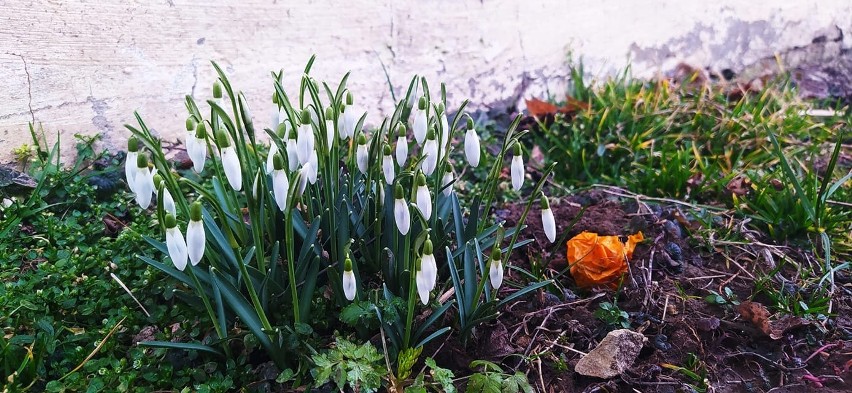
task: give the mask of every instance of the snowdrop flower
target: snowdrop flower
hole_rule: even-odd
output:
[[[196,125],[192,144],[187,146],[189,156],[193,164],[193,168],[196,173],[201,173],[204,167],[207,155],[206,127],[202,121]]]
[[[131,136],[128,140],[128,151],[125,163],[125,176],[128,187],[135,193],[135,176],[137,172],[138,148],[138,141],[136,137]],[[147,168],[147,161],[146,166]]]
[[[405,235],[407,234],[410,228],[410,214],[407,202],[405,201],[402,186],[397,184],[394,191],[394,212],[395,222],[400,234]]]
[[[270,147],[268,152],[265,170],[265,174],[270,174],[274,169],[274,157],[279,151],[278,147],[275,141],[273,139],[270,143]],[[286,122],[281,122],[276,128],[276,135],[286,141],[284,138],[288,135],[288,127]]]
[[[301,116],[301,123],[298,127],[296,145],[296,151],[299,163],[302,165],[306,164],[310,158],[311,151],[314,150],[315,141],[312,127],[310,113],[308,110],[303,110]]]
[[[407,161],[408,153],[408,142],[406,134],[406,128],[401,122],[397,127],[397,133],[396,152],[395,150],[397,163],[402,169]]]
[[[223,98],[223,95],[221,83],[217,80],[213,83],[212,93],[214,100],[214,102],[221,106]]]
[[[150,204],[154,190],[154,186],[153,177],[156,172],[156,169],[151,170],[148,166],[147,156],[143,154],[137,155],[137,164],[136,173],[133,177],[134,185],[132,188],[135,193],[136,201],[142,209],[147,209]]]
[[[419,100],[417,109],[414,113],[413,125],[412,125],[415,138],[418,144],[423,144],[427,137],[428,125],[428,115],[426,98],[422,96]]]
[[[436,109],[436,112],[440,121],[440,139],[441,143],[440,148],[441,150],[446,149],[449,138],[451,133],[446,112],[445,107],[443,102],[439,102]]]
[[[548,239],[552,243],[554,243],[556,239],[556,227],[554,218],[553,213],[550,207],[548,198],[544,194],[542,196],[540,204],[543,229]]]
[[[415,261],[415,281],[418,294],[423,305],[427,305],[430,297],[431,286],[428,280],[427,273],[423,269],[423,262],[421,258],[417,258]]]
[[[297,173],[297,186],[298,196],[300,197],[303,195],[309,180],[309,172],[310,170],[309,165],[304,165]]]
[[[200,202],[196,201],[190,206],[190,220],[187,228],[186,239],[187,253],[192,266],[196,266],[200,261],[204,254],[206,246],[206,238],[204,226],[202,220],[202,207]]]
[[[495,290],[499,288],[502,284],[503,278],[503,268],[501,260],[501,251],[499,245],[495,245],[492,251],[491,259],[489,265],[489,277],[491,285]]]
[[[473,119],[468,118],[467,125],[467,129],[464,142],[465,154],[466,159],[472,167],[477,167],[480,161],[481,148],[480,145],[480,139],[474,127]]]
[[[274,198],[276,203],[281,211],[285,211],[287,207],[287,201],[289,190],[289,182],[284,166],[283,158],[280,153],[276,153],[274,160],[274,168],[272,174],[272,181]]]
[[[423,252],[421,259],[421,270],[427,283],[429,284],[428,289],[430,291],[434,289],[436,285],[437,275],[437,266],[435,258],[433,254],[433,244],[429,236],[427,234],[427,238],[424,243]]]
[[[524,163],[523,161],[521,147],[519,142],[515,142],[514,153],[511,165],[511,173],[512,185],[515,190],[519,191],[522,187],[525,175]]]
[[[158,173],[153,176],[153,182],[156,186],[157,194],[157,198],[162,199],[163,203],[163,208],[165,212],[176,216],[176,207],[175,202],[170,192],[166,186],[164,181]]]
[[[295,171],[298,167],[299,163],[297,154],[296,139],[296,131],[288,127],[289,131],[285,140],[285,145],[287,156],[288,169],[291,172]]]
[[[359,134],[358,139],[358,145],[356,151],[356,161],[357,167],[361,173],[366,175],[368,168],[369,151],[368,150],[366,138],[363,134]]]
[[[326,108],[326,133],[327,153],[331,153],[333,148],[336,134],[335,130],[337,121],[336,120],[336,115],[332,107]]]
[[[242,176],[241,165],[235,149],[231,144],[228,136],[225,132],[220,130],[216,138],[221,151],[221,158],[224,171],[227,179],[231,187],[236,191],[240,191],[242,187]]]
[[[187,262],[187,245],[181,232],[177,226],[176,217],[168,213],[165,219],[166,229],[166,244],[169,255],[173,263],[178,270],[182,271],[186,268]]]
[[[347,91],[345,98],[345,104],[341,106],[342,123],[339,131],[341,140],[344,140],[353,137],[358,120],[358,118],[354,106],[354,100],[351,92]]]
[[[434,129],[430,129],[427,134],[422,153],[424,157],[424,159],[421,164],[421,168],[426,176],[430,176],[436,168],[438,160],[438,149],[437,142],[435,139],[435,133]]]
[[[356,279],[354,273],[352,269],[352,263],[351,258],[347,257],[344,264],[344,269],[342,281],[342,285],[344,293],[346,299],[350,301],[354,300],[356,293],[357,286]]]
[[[382,162],[383,173],[386,181],[388,185],[392,185],[395,177],[395,172],[394,161],[391,155],[391,149],[389,145],[384,145],[384,152]]]
[[[432,211],[432,202],[430,193],[426,184],[426,179],[424,174],[421,172],[417,175],[415,196],[416,200],[416,206],[421,213],[425,220],[429,221]]]
[[[186,120],[185,125],[186,130],[185,139],[184,143],[186,148],[187,154],[191,159],[193,154],[196,149],[195,130],[197,125],[195,121],[193,116],[189,116]]]
[[[442,179],[442,187],[443,187],[442,191],[445,196],[448,197],[452,194],[453,190],[453,184],[454,176],[452,172],[452,168],[448,162],[445,166],[445,170]]]
[[[318,173],[318,155],[316,150],[312,150],[310,154],[308,162],[304,165],[306,169],[307,178],[310,184],[315,184],[317,179]]]

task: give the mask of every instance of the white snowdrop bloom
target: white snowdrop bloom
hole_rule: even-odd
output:
[[[423,173],[419,173],[417,177],[416,195],[415,196],[416,200],[415,202],[418,209],[427,221],[431,218],[432,208],[432,202],[430,193],[427,186],[425,177]]]
[[[309,173],[310,169],[308,164],[300,168],[297,173],[297,177],[296,181],[298,181],[297,188],[298,196],[301,197],[306,189],[308,183],[309,177]]]
[[[190,221],[187,228],[186,240],[188,257],[192,265],[195,266],[200,262],[204,254],[206,246],[206,236],[202,218],[202,211],[200,202],[194,202],[190,208]]]
[[[464,144],[465,156],[468,162],[472,167],[476,167],[479,165],[481,152],[480,139],[474,127],[472,119],[468,118],[468,127],[465,136]]]
[[[395,177],[395,166],[393,158],[391,155],[391,150],[389,145],[384,145],[384,152],[382,162],[382,167],[385,180],[388,185],[392,185]]]
[[[314,136],[313,129],[310,122],[310,113],[307,109],[302,112],[302,122],[298,127],[297,131],[296,150],[299,164],[303,165],[307,163],[310,158],[311,151],[314,150],[315,141]]]
[[[153,177],[157,170],[148,168],[147,156],[143,154],[137,155],[137,164],[136,173],[133,177],[134,185],[132,188],[135,193],[136,201],[142,209],[147,209],[150,205],[154,191],[154,186]]]
[[[358,145],[356,149],[356,164],[359,170],[362,174],[366,174],[368,169],[369,153],[365,137],[362,133],[358,138]]]
[[[344,264],[344,270],[342,280],[342,286],[344,293],[346,299],[350,301],[354,300],[357,291],[357,287],[356,278],[352,269],[352,261],[347,257]]]
[[[340,138],[343,140],[354,137],[355,129],[359,120],[358,113],[354,105],[354,100],[351,92],[347,91],[345,97],[345,102],[341,109],[342,120],[340,126]]]
[[[442,191],[445,196],[448,197],[453,193],[453,184],[454,176],[451,170],[451,168],[448,163],[442,177],[442,181],[441,183],[443,188]]]
[[[525,175],[525,171],[520,144],[516,142],[514,150],[514,154],[511,165],[511,175],[512,185],[515,190],[519,191],[522,187]]]
[[[541,204],[540,204],[543,229],[548,239],[552,243],[554,243],[556,239],[556,228],[554,216],[549,204],[548,198],[542,194]]]
[[[191,116],[186,119],[186,128],[185,139],[184,143],[186,148],[187,155],[192,159],[197,149],[197,144],[195,136],[196,128],[196,123],[193,117]]]
[[[410,228],[410,213],[408,205],[404,198],[403,189],[398,183],[394,192],[394,212],[395,222],[400,234],[405,235],[407,234]]]
[[[502,284],[503,278],[503,266],[501,260],[501,256],[499,246],[495,246],[495,249],[492,253],[489,270],[489,277],[491,285],[495,290],[499,288]]]
[[[165,220],[166,226],[166,244],[169,255],[173,263],[178,270],[182,271],[186,268],[188,254],[187,245],[181,232],[177,225],[175,217],[168,213]]]
[[[310,154],[308,162],[305,164],[308,180],[311,184],[315,184],[317,180],[318,174],[318,155],[316,150],[312,150]]]
[[[274,163],[275,167],[272,173],[273,196],[277,205],[281,211],[285,211],[287,208],[287,203],[290,184],[284,166],[283,157],[278,153],[274,158]]]
[[[447,148],[447,146],[451,132],[445,108],[443,103],[439,102],[437,109],[438,116],[440,123],[441,127],[440,132],[440,142],[441,140],[440,149],[442,150]]]
[[[193,137],[194,141],[191,146],[191,152],[188,144],[188,154],[193,164],[193,168],[196,173],[202,173],[206,161],[207,155],[206,128],[204,123],[199,123],[197,126]]]
[[[397,128],[397,136],[396,147],[395,151],[397,164],[402,168],[403,168],[407,160],[409,149],[408,142],[406,134],[406,129],[404,125],[400,123]]]
[[[437,279],[437,267],[436,260],[433,253],[433,244],[430,238],[428,236],[423,247],[423,254],[421,258],[421,270],[428,284],[429,284],[428,288],[429,292],[435,288]]]
[[[265,173],[270,175],[274,169],[274,158],[275,154],[277,154],[279,150],[275,142],[271,140],[270,145],[268,152],[265,168]]]
[[[171,214],[176,216],[176,207],[174,199],[168,188],[164,184],[161,179],[159,183],[163,184],[162,191],[159,190],[160,186],[157,186],[158,194],[158,198],[162,198],[163,202],[164,211]]]
[[[428,130],[428,111],[425,97],[421,97],[418,103],[418,109],[413,114],[414,117],[412,126],[415,138],[418,144],[423,144],[426,139]]]
[[[296,170],[300,164],[298,158],[297,153],[295,130],[290,130],[285,141],[285,146],[287,157],[288,170],[292,172]]]
[[[427,135],[427,138],[423,146],[423,153],[424,158],[421,164],[421,169],[426,176],[430,176],[436,168],[438,160],[438,149],[437,142],[435,139],[435,131],[430,129]]]
[[[131,191],[135,192],[135,176],[137,172],[138,148],[138,140],[132,136],[128,140],[128,151],[125,163],[125,176],[126,182]]]
[[[416,288],[420,299],[423,305],[428,304],[431,288],[427,274],[423,271],[422,260],[418,258],[415,263],[415,270],[416,268],[415,278]]]
[[[231,187],[236,191],[240,191],[242,187],[242,173],[239,159],[233,146],[229,146],[222,149],[221,157],[224,170],[227,179]]]
[[[327,153],[329,154],[332,152],[336,138],[336,133],[335,129],[337,121],[336,120],[336,115],[332,108],[327,108],[326,113],[326,143]]]

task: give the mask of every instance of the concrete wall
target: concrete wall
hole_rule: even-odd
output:
[[[447,82],[451,107],[470,97],[474,108],[506,107],[524,97],[561,94],[566,82],[568,54],[585,60],[589,72],[598,76],[613,72],[632,60],[635,75],[650,76],[683,60],[696,65],[735,69],[786,48],[805,44],[834,25],[847,33],[852,32],[852,3],[848,0],[783,0],[752,2],[737,0],[606,0],[380,1],[364,0],[126,1],[46,1],[0,0],[0,162],[9,160],[9,151],[30,140],[25,128],[29,121],[41,122],[48,133],[62,132],[68,153],[75,134],[102,133],[105,147],[123,148],[127,133],[121,125],[132,121],[133,110],[139,110],[148,124],[167,137],[182,130],[185,113],[182,102],[185,93],[201,99],[209,96],[214,72],[208,60],[215,60],[225,67],[236,87],[246,92],[258,123],[266,125],[271,103],[270,70],[285,69],[285,88],[295,89],[297,78],[310,54],[318,54],[314,76],[335,80],[351,69],[350,85],[358,101],[371,111],[368,123],[379,123],[379,114],[391,106],[383,63],[395,89],[403,89],[415,72],[427,76],[432,85]]]

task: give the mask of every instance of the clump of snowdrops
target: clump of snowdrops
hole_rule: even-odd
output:
[[[205,309],[213,331],[204,343],[149,342],[145,345],[201,350],[230,357],[230,342],[246,329],[279,367],[293,367],[314,350],[303,339],[312,334],[311,321],[334,316],[311,314],[320,302],[324,310],[341,309],[353,302],[364,305],[378,318],[392,361],[453,330],[466,342],[478,325],[495,317],[500,306],[549,283],[543,282],[497,291],[503,286],[504,270],[511,251],[529,242],[518,242],[519,228],[504,228],[489,215],[507,152],[511,153],[511,184],[517,191],[524,187],[524,165],[516,122],[508,129],[497,156],[484,155],[472,119],[464,113],[465,101],[450,120],[444,91],[433,97],[424,78],[414,77],[403,99],[396,103],[395,111],[372,130],[363,128],[367,116],[346,86],[348,74],[334,87],[309,76],[313,57],[304,70],[297,96],[288,96],[281,83],[283,73],[272,73],[274,111],[269,127],[261,130],[241,93],[236,93],[221,69],[214,63],[218,75],[212,98],[201,104],[186,96],[187,119],[184,143],[193,165],[192,172],[178,174],[165,157],[160,142],[137,113],[138,126],[126,126],[131,132],[126,172],[127,181],[141,209],[151,209],[166,238],[146,240],[168,258],[162,262],[145,255],[139,258],[180,282],[181,299]],[[475,196],[469,206],[462,206],[453,186],[463,166],[490,165],[484,193]],[[533,186],[521,223],[541,194],[543,180]],[[414,317],[420,308],[432,308],[431,316],[414,327]],[[450,151],[463,146],[465,162],[451,162]],[[448,324],[442,316],[453,307],[456,317]],[[386,300],[384,310],[375,304]]]

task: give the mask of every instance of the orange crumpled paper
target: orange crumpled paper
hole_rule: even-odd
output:
[[[570,272],[579,287],[589,287],[597,285],[608,285],[613,286],[617,281],[627,270],[627,261],[632,258],[636,244],[645,239],[641,231],[629,236],[626,244],[621,242],[617,236],[602,236],[592,232],[583,232],[567,241],[567,258],[570,268]]]

